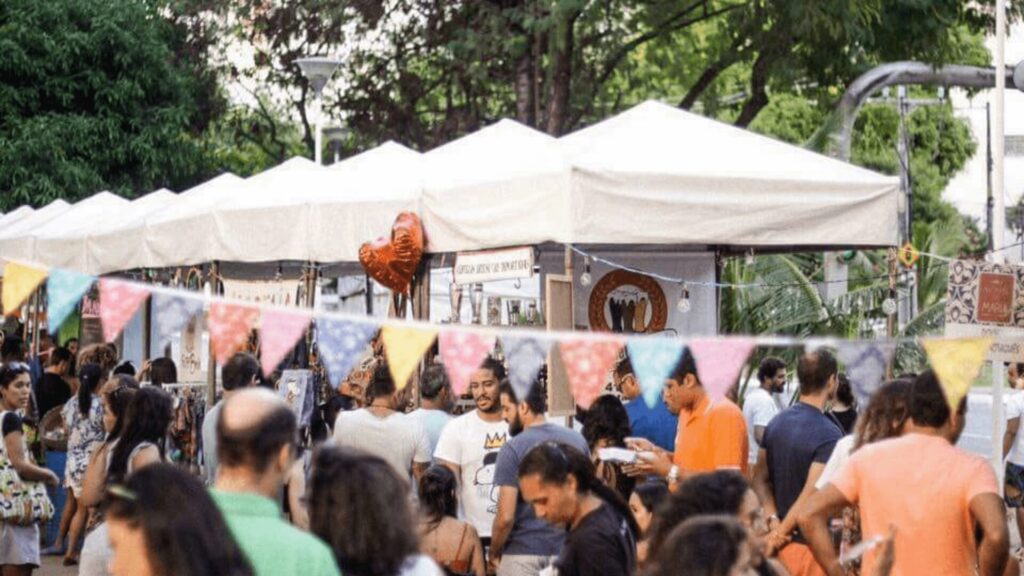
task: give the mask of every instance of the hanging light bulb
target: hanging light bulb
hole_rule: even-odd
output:
[[[755,262],[755,256],[753,248],[748,250],[745,259],[745,264],[749,266],[753,265]]]
[[[684,314],[688,313],[691,309],[690,294],[686,283],[684,282],[681,289],[680,299],[677,303],[677,309],[680,313]]]
[[[892,293],[882,303],[881,307],[884,314],[888,316],[894,315],[897,311],[897,303]]]
[[[580,276],[580,284],[585,287],[590,286],[592,282],[591,269],[591,260],[589,256],[585,256],[584,267],[584,272]]]

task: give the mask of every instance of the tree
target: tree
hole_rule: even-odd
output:
[[[163,16],[170,7],[161,2],[94,0],[6,0],[0,4],[0,105],[0,191],[0,210],[26,203],[41,204],[59,197],[73,201],[105,189],[129,196],[164,187],[179,188],[191,183],[208,169],[198,140],[212,118],[219,114],[222,104],[215,77],[205,69],[205,59],[188,56],[190,50],[202,50],[185,29]]]

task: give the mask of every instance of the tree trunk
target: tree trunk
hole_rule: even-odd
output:
[[[757,115],[768,103],[768,96],[766,90],[766,83],[773,56],[768,52],[762,52],[754,63],[751,81],[751,95],[745,104],[734,125],[741,127],[746,127],[755,119]]]
[[[533,74],[534,66],[532,51],[527,50],[517,62],[515,86],[517,119],[520,122],[529,126],[536,126],[536,122],[534,94],[534,86],[535,82]]]
[[[568,116],[572,75],[572,60],[574,37],[574,22],[579,13],[574,13],[560,21],[554,32],[551,58],[552,62],[552,78],[548,111],[547,132],[553,136],[561,136],[566,126]]]

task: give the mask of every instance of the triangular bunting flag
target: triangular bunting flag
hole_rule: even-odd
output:
[[[725,397],[730,387],[735,384],[744,364],[754,347],[754,342],[750,340],[734,338],[713,340],[707,339],[693,341],[688,345],[695,361],[700,382],[713,401],[717,401]]]
[[[385,326],[382,330],[382,340],[390,371],[398,390],[402,390],[407,386],[409,378],[427,350],[433,343],[437,334],[436,330],[421,328]]]
[[[640,386],[644,401],[649,408],[654,408],[660,400],[665,381],[678,363],[683,352],[683,343],[676,338],[643,337],[628,339],[627,347],[634,373]]]
[[[594,339],[579,339],[560,342],[561,354],[575,401],[582,409],[588,409],[593,401],[600,395],[623,344],[617,339],[598,340]]]
[[[331,318],[325,318],[316,320],[317,334],[317,342],[320,355],[331,382],[335,386],[340,385],[341,381],[346,378],[365,351],[371,339],[379,331],[379,326],[368,323],[358,323],[347,320]]]
[[[100,296],[99,309],[103,335],[105,342],[113,342],[149,295],[149,289],[141,285],[119,280],[103,278],[99,282],[99,290]]]
[[[215,302],[211,304],[207,324],[217,363],[222,366],[238,351],[246,344],[252,329],[259,317],[260,310],[254,307]]]
[[[94,277],[60,269],[52,269],[47,280],[47,315],[50,334],[56,334],[60,327],[79,303],[84,295],[97,279]]]
[[[509,380],[512,387],[520,401],[526,398],[535,382],[540,370],[546,363],[551,341],[546,337],[528,336],[502,336],[500,340],[503,353],[509,368]]]
[[[895,343],[891,342],[856,341],[840,341],[837,345],[837,357],[845,366],[845,372],[850,382],[851,387],[859,405],[863,407],[867,405],[872,394],[881,387],[885,376],[887,367],[891,360],[895,351]]]
[[[11,262],[7,264],[4,270],[3,284],[0,299],[3,309],[3,313],[7,315],[14,314],[24,301],[31,295],[47,276],[47,270]]]
[[[309,324],[311,319],[309,315],[298,312],[289,312],[273,310],[266,310],[262,312],[260,332],[261,363],[264,375],[269,377],[304,333]]]
[[[191,298],[154,292],[152,296],[152,305],[154,317],[158,332],[158,344],[161,348],[167,344],[175,334],[180,332],[186,327],[193,317],[201,312],[203,308],[203,302],[199,297]]]
[[[978,376],[992,343],[991,338],[967,338],[950,340],[930,339],[923,339],[921,343],[944,391],[951,410],[955,410],[966,395],[974,379]]]
[[[488,336],[471,331],[446,329],[441,331],[438,338],[441,357],[456,395],[462,395],[468,387],[472,373],[478,369],[488,355],[494,350],[495,336]]]

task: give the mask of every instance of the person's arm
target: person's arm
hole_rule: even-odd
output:
[[[778,526],[768,537],[769,546],[776,550],[788,543],[791,534],[797,527],[797,520],[801,510],[816,490],[815,486],[824,469],[825,464],[818,462],[813,462],[810,466],[805,484],[800,494]]]
[[[1013,445],[1020,426],[1020,415],[1009,419],[1007,422],[1003,440],[1003,460],[1007,457]]]
[[[746,422],[741,412],[737,409],[732,411],[713,411],[710,416],[713,435],[713,451],[715,470],[745,470],[749,457],[749,450],[744,448],[748,440]]]
[[[762,448],[758,450],[758,458],[754,468],[752,480],[752,488],[762,502],[762,506],[766,515],[770,518],[775,518],[777,523],[777,507],[774,496],[774,489],[768,472],[767,457],[767,453],[766,449]],[[770,528],[775,529],[775,522],[770,522]]]
[[[418,486],[420,480],[423,476],[429,467],[431,463],[413,462],[412,465],[412,474],[417,486]]]
[[[971,499],[969,504],[971,515],[982,530],[982,538],[978,550],[980,571],[978,576],[999,576],[1003,574],[1008,559],[1009,549],[1009,533],[1005,516],[1003,503],[998,494],[989,492],[980,494]]]
[[[308,510],[303,497],[306,491],[306,480],[303,460],[300,458],[295,461],[289,474],[289,479],[287,483],[287,496],[289,500],[289,506],[292,524],[304,530],[308,531],[310,527]]]
[[[763,445],[763,441],[764,433],[766,426],[760,425],[754,425],[754,436],[759,447]]]
[[[816,561],[824,570],[828,576],[846,576],[834,548],[828,524],[830,519],[851,503],[841,491],[833,484],[829,484],[823,489],[812,494],[798,514],[798,524],[802,534],[811,550]]]
[[[491,559],[500,558],[515,521],[515,514],[518,497],[518,488],[511,486],[500,486],[496,514],[492,526]]]
[[[34,464],[26,458],[23,449],[23,433],[18,430],[5,434],[3,438],[6,452],[12,466],[22,480],[27,481],[41,481],[47,484],[55,486],[59,485],[60,481],[56,474],[50,470]]]
[[[475,528],[470,526],[469,531],[469,535],[472,539],[473,552],[472,555],[471,566],[474,576],[485,576],[487,572],[483,547],[482,542]]]
[[[91,457],[83,482],[81,494],[79,501],[85,508],[98,506],[102,502],[106,482],[107,470],[107,456],[109,449],[109,444],[103,443],[95,449]]]

